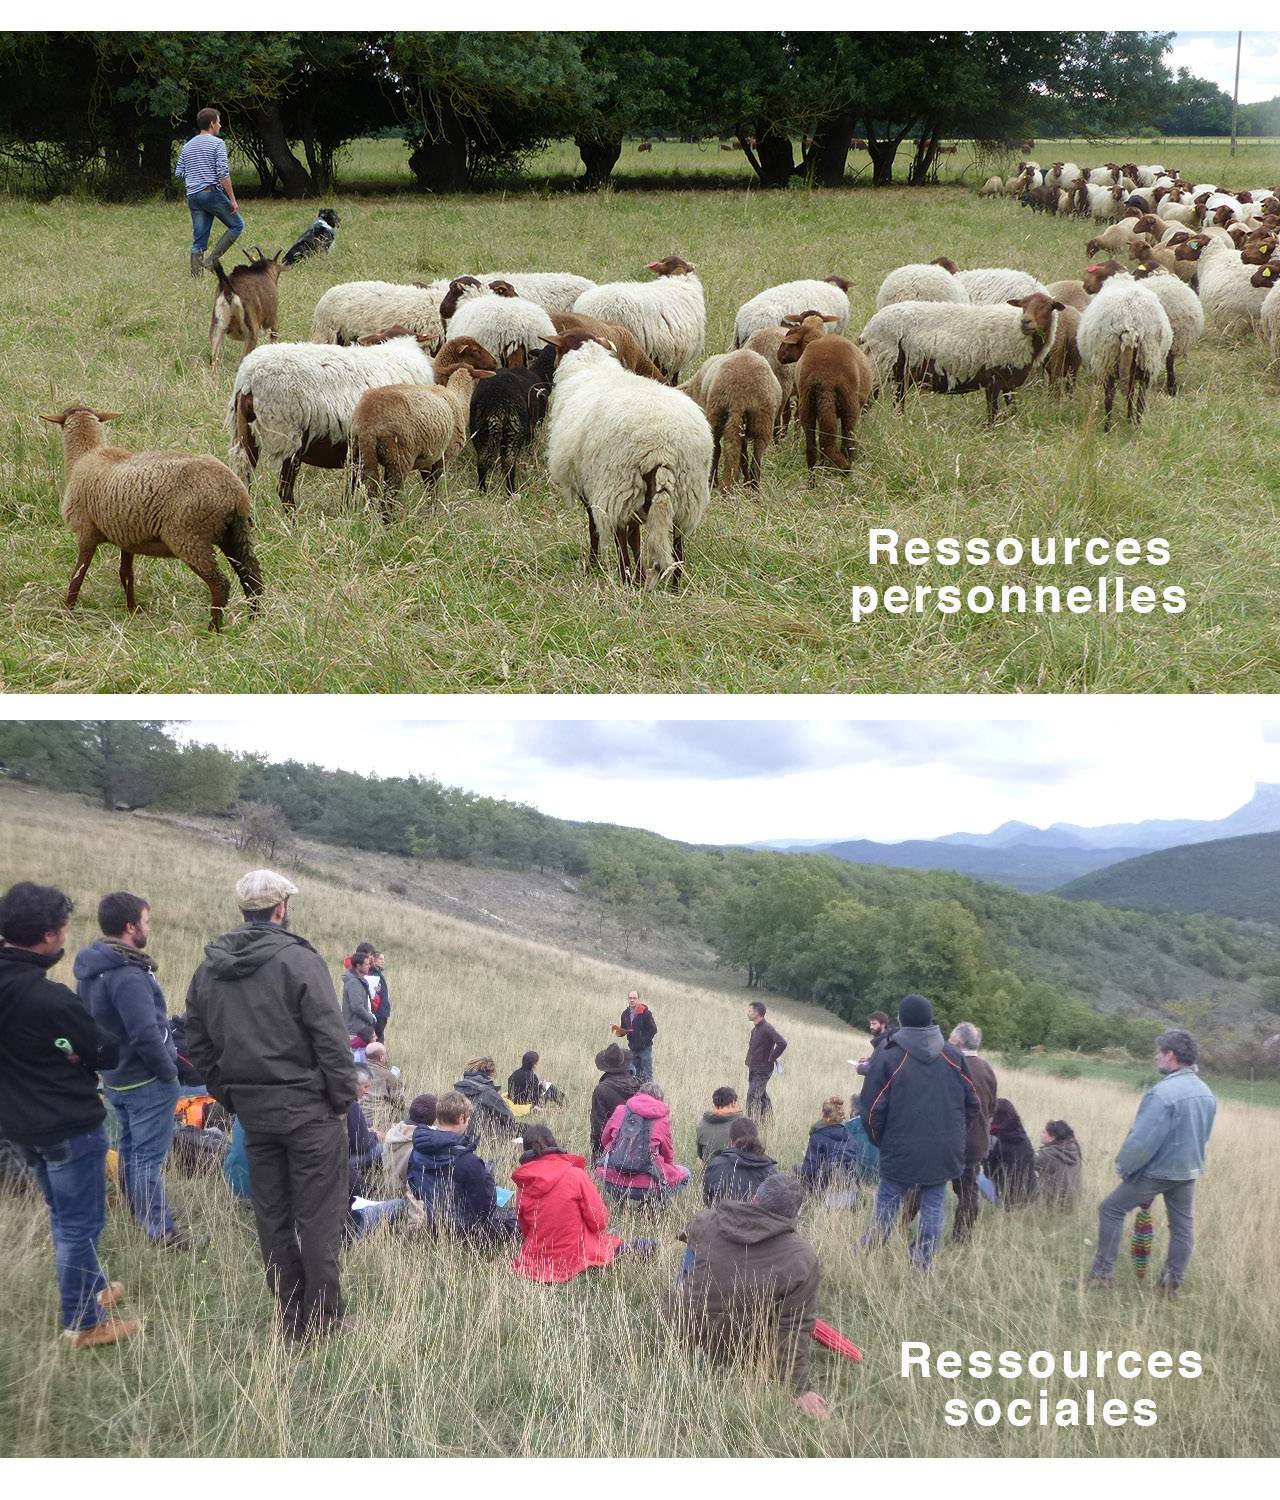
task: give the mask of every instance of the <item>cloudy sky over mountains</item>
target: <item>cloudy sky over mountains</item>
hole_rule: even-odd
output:
[[[1249,799],[1256,781],[1280,781],[1280,725],[1241,705],[1187,706],[1172,701],[1040,719],[749,720],[495,719],[418,722],[373,719],[359,708],[331,704],[318,720],[295,708],[287,716],[260,714],[250,721],[193,721],[185,732],[195,740],[366,773],[433,775],[444,783],[532,804],[552,816],[623,823],[691,841],[933,837],[956,831],[984,832],[1011,818],[1042,826],[1058,820],[1086,825],[1158,817],[1221,818]]]

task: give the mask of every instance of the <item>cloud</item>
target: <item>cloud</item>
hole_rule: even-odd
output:
[[[1233,93],[1236,52],[1236,32],[1177,32],[1165,61],[1173,71],[1185,66],[1194,76],[1207,78],[1216,83],[1229,96]],[[1280,53],[1280,32],[1246,32],[1243,37],[1240,79],[1240,103],[1245,104],[1267,101],[1280,94],[1280,77],[1274,61]]]

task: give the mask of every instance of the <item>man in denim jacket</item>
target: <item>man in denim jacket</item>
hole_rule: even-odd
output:
[[[1186,1030],[1167,1030],[1156,1039],[1155,1063],[1164,1078],[1143,1096],[1133,1126],[1115,1161],[1122,1183],[1100,1203],[1097,1251],[1086,1284],[1091,1288],[1110,1286],[1126,1215],[1159,1195],[1164,1197],[1170,1235],[1167,1258],[1156,1288],[1166,1296],[1176,1296],[1193,1250],[1193,1200],[1196,1182],[1204,1170],[1205,1151],[1216,1113],[1216,1098],[1196,1073],[1197,1042]]]

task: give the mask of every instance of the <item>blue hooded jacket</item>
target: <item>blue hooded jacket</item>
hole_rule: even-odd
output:
[[[119,1041],[119,1063],[100,1075],[109,1087],[120,1088],[158,1079],[171,1084],[178,1079],[176,1047],[169,1034],[164,994],[154,976],[152,960],[140,950],[128,953],[108,939],[101,939],[80,952],[73,963],[80,998],[101,1028]]]
[[[421,1125],[415,1129],[406,1182],[408,1190],[423,1203],[428,1218],[437,1225],[448,1219],[463,1233],[487,1229],[496,1212],[496,1190],[487,1169],[475,1152],[476,1143],[472,1137]]]

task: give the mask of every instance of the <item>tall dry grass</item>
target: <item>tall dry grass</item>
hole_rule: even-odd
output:
[[[359,1331],[315,1349],[293,1352],[276,1340],[249,1210],[231,1201],[220,1179],[170,1179],[181,1218],[212,1236],[208,1251],[178,1255],[147,1248],[117,1202],[103,1240],[104,1259],[148,1324],[145,1339],[121,1348],[74,1355],[59,1340],[49,1241],[40,1204],[4,1201],[0,1236],[0,1451],[23,1455],[1240,1455],[1275,1454],[1274,1393],[1280,1370],[1274,1236],[1280,1201],[1273,1164],[1280,1149],[1280,1113],[1233,1102],[1222,1104],[1198,1207],[1199,1241],[1183,1301],[1170,1305],[1140,1289],[1122,1263],[1114,1292],[1083,1297],[1063,1285],[1091,1256],[1095,1204],[1112,1182],[1110,1163],[1139,1099],[1132,1089],[1017,1070],[1001,1082],[1033,1132],[1049,1116],[1069,1119],[1086,1151],[1085,1204],[1071,1215],[985,1211],[968,1248],[946,1246],[929,1276],[911,1270],[901,1238],[872,1253],[857,1247],[871,1210],[805,1209],[804,1225],[823,1257],[821,1313],[864,1348],[861,1368],[814,1351],[814,1383],[830,1397],[835,1415],[825,1426],[802,1418],[764,1371],[714,1368],[672,1341],[656,1313],[681,1253],[675,1236],[695,1207],[696,1188],[660,1222],[661,1255],[651,1265],[623,1264],[551,1289],[515,1279],[505,1261],[394,1233],[379,1234],[346,1253],[344,1279]],[[569,1108],[548,1118],[568,1148],[585,1148],[592,1061],[631,984],[639,986],[658,1016],[657,1075],[669,1092],[681,1158],[690,1159],[695,1120],[717,1084],[745,1085],[746,1001],[602,963],[421,912],[392,896],[303,873],[293,920],[338,973],[342,954],[367,935],[386,947],[396,1009],[388,1035],[411,1092],[451,1084],[469,1055],[492,1052],[504,1074],[530,1045],[542,1052],[542,1072],[570,1093]],[[11,791],[0,824],[0,878],[58,882],[76,900],[72,947],[93,938],[92,909],[103,890],[132,887],[154,901],[154,954],[174,1010],[206,940],[234,923],[230,889],[246,863],[237,853],[143,819],[109,816],[73,801]],[[1157,1401],[1155,1428],[948,1428],[942,1418],[947,1397],[1080,1396],[1073,1382],[905,1380],[897,1373],[901,1340],[950,1349],[1200,1351],[1205,1373],[1199,1380],[1092,1380],[1099,1397]],[[767,1147],[785,1166],[797,1163],[823,1096],[849,1092],[863,1038],[816,1009],[779,1001],[770,1011],[790,1041]],[[623,1214],[622,1233],[640,1233],[640,1221]]]

